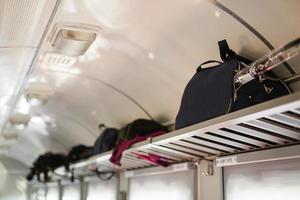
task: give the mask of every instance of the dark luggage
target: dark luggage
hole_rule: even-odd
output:
[[[52,171],[61,166],[65,166],[65,170],[69,170],[69,166],[67,157],[65,155],[61,154],[56,154],[49,152],[39,156],[33,164],[33,166],[30,171],[30,172],[26,177],[28,181],[30,181],[36,176],[38,181],[41,182],[46,182],[50,181],[49,172]],[[42,176],[43,174],[43,178]]]
[[[201,64],[198,68],[197,72],[188,83],[185,89],[178,114],[176,118],[175,128],[178,129],[213,118],[253,105],[278,97],[285,95],[289,93],[288,87],[271,72],[266,73],[266,74],[262,80],[255,79],[237,89],[233,81],[236,73],[245,66],[243,63],[250,64],[251,61],[238,55],[228,47],[226,40],[224,40],[219,42],[219,46],[221,57],[224,62],[210,61],[203,63],[203,65],[214,62],[217,64],[213,67],[203,69]]]
[[[102,153],[112,150],[116,145],[118,138],[119,134],[119,130],[114,128],[109,128],[102,124],[98,126],[100,129],[104,128],[104,130],[98,138],[95,143],[93,149],[93,155],[101,154]]]
[[[115,149],[112,154],[110,160],[112,163],[120,166],[121,164],[122,153],[132,145],[138,142],[145,140],[149,137],[155,137],[163,134],[168,132],[168,129],[164,126],[152,120],[142,119],[137,119],[123,128],[121,129],[119,138],[118,143]]]
[[[81,144],[77,145],[73,147],[72,148],[68,155],[68,158],[70,163],[74,163],[83,159],[87,159],[88,158],[91,156],[92,156],[92,152],[93,148],[85,145],[84,145]]]
[[[164,132],[168,132],[168,131],[167,127],[164,126],[156,122],[156,121],[144,119],[139,119],[135,120],[120,130],[120,138],[125,139],[131,139],[135,137],[136,136],[146,136],[154,132],[162,131]]]

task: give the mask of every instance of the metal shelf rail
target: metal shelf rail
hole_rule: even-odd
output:
[[[256,151],[296,144],[300,144],[300,92],[298,92],[260,104],[232,113],[187,127],[173,132],[138,143],[124,152],[121,162],[121,167],[113,165],[109,161],[111,152],[95,156],[89,159],[75,164],[70,167],[78,174],[84,174],[90,172],[90,169],[97,167],[101,171],[109,171],[128,170],[153,166],[152,163],[138,159],[135,153],[152,153],[169,159],[174,163],[184,162],[189,161],[198,162],[203,159],[209,160],[213,160],[219,157],[238,154],[247,152]],[[63,169],[59,168],[55,172],[62,175],[65,173]]]

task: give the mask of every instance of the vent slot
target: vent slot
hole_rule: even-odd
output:
[[[33,47],[37,46],[42,36],[51,15],[57,1],[55,0],[0,0],[0,46],[14,47],[18,47],[29,46]]]

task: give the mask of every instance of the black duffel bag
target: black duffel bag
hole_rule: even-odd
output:
[[[49,176],[49,172],[53,172],[57,167],[64,166],[66,170],[69,170],[69,165],[67,157],[63,154],[49,152],[46,153],[41,155],[34,161],[33,165],[30,170],[29,174],[25,178],[29,181],[31,181],[35,176],[39,182],[46,182],[51,181],[51,177]]]
[[[101,154],[102,153],[112,150],[116,145],[118,138],[119,134],[119,130],[115,128],[106,127],[104,124],[100,124],[99,127],[100,131],[102,129],[104,129],[101,134],[97,139],[94,145],[93,150],[93,155]]]
[[[74,163],[81,160],[89,158],[91,155],[92,157],[92,147],[81,144],[80,144],[73,146],[68,155],[68,158],[70,163]]]
[[[266,101],[278,97],[288,94],[290,92],[287,86],[271,72],[266,73],[263,79],[255,79],[237,89],[234,83],[234,77],[237,72],[245,66],[244,64],[249,64],[252,62],[238,55],[228,47],[226,40],[218,42],[221,56],[223,62],[213,61],[209,61],[202,64],[198,67],[197,72],[188,83],[184,91],[179,111],[176,119],[175,128],[178,129],[229,113],[240,109]],[[213,62],[217,63],[215,66],[203,69],[202,66]]]
[[[168,128],[153,120],[143,119],[137,119],[127,125],[120,130],[120,138],[123,139],[129,140],[132,139],[137,136],[147,136],[155,132],[161,131],[166,133],[168,132]]]
[[[100,130],[103,130],[99,137],[97,139],[94,145],[93,150],[93,155],[104,153],[111,150],[116,146],[119,136],[119,130],[115,128],[110,127],[106,127],[104,124],[100,124],[99,127]],[[97,177],[104,181],[109,180],[114,176],[115,176],[115,172],[111,171],[102,172],[97,169],[99,168],[92,169],[92,170],[97,176]]]

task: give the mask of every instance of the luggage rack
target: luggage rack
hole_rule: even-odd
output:
[[[129,170],[154,166],[153,164],[143,160],[138,159],[135,153],[152,153],[170,159],[172,163],[177,163],[189,161],[198,162],[203,159],[209,160],[213,160],[217,158],[230,155],[281,147],[291,145],[300,144],[300,92],[298,92],[257,105],[232,113],[200,123],[153,138],[147,140],[136,144],[124,152],[121,162],[123,166],[114,166],[109,160],[112,152],[101,154],[75,164],[71,165],[71,169],[73,169],[76,175],[82,175],[91,174],[91,169],[98,168],[99,171],[112,171]],[[64,176],[69,176],[63,168],[58,168],[54,173]]]

